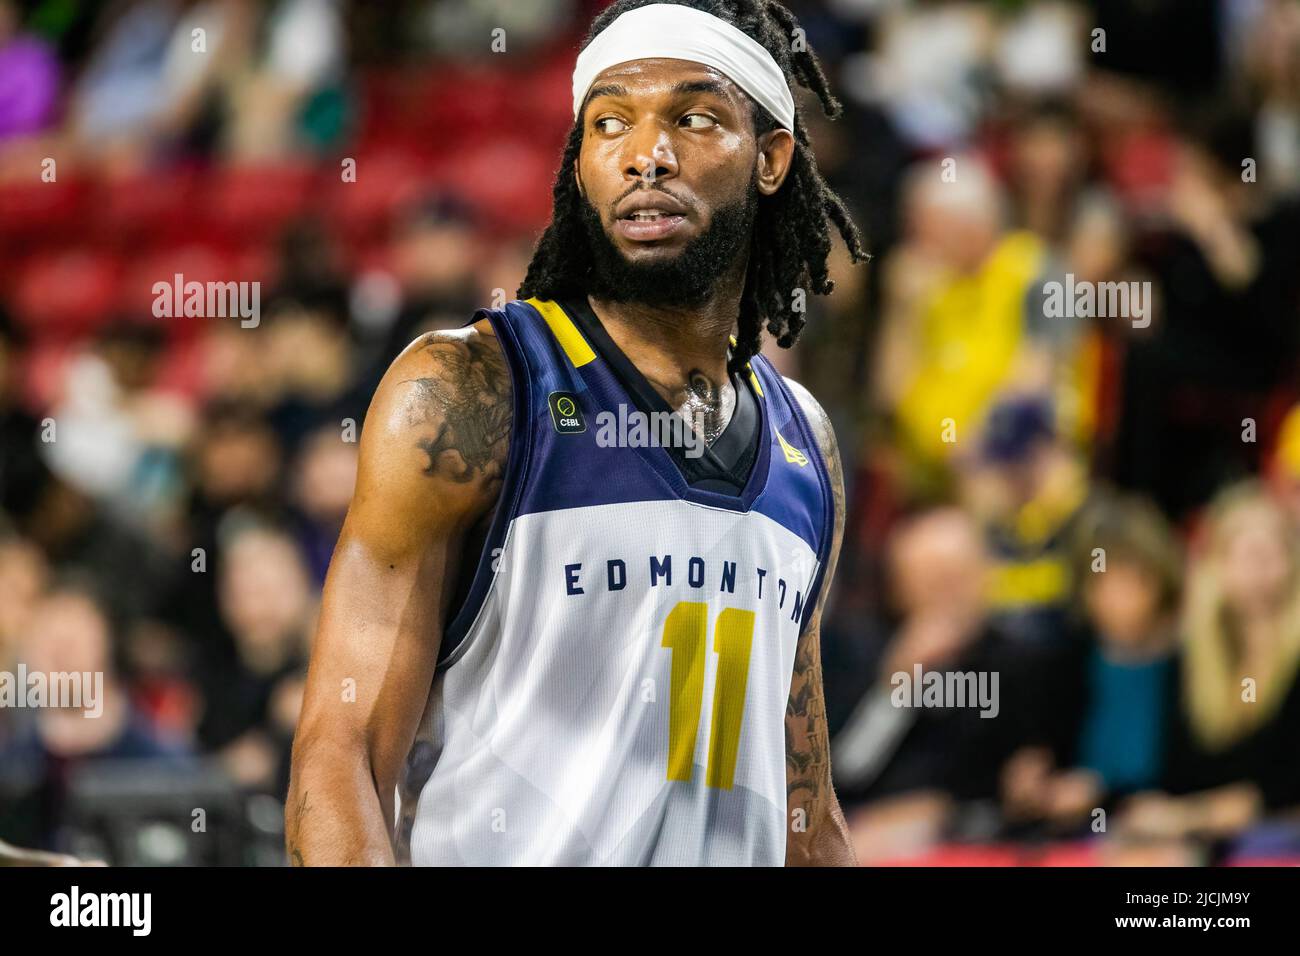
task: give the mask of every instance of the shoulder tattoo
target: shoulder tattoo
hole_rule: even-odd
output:
[[[408,425],[420,434],[415,444],[428,456],[424,474],[457,483],[483,482],[495,490],[503,476],[512,417],[510,378],[498,344],[479,335],[450,337],[443,333],[430,333],[418,347],[436,366],[438,374],[407,380],[418,387],[417,397],[408,405]]]

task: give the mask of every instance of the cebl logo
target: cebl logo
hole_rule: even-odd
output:
[[[586,424],[575,395],[563,392],[554,392],[549,397],[549,404],[555,429],[559,434],[571,434],[586,432]]]

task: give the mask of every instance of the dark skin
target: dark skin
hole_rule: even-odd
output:
[[[510,379],[491,325],[483,320],[462,331],[433,333],[409,346],[389,369],[373,400],[361,441],[357,488],[329,571],[294,752],[291,788],[286,807],[286,849],[295,865],[392,864],[393,794],[424,708],[458,576],[470,572],[475,556],[462,553],[496,506],[507,455],[511,408]],[[584,140],[577,176],[620,252],[633,262],[673,256],[710,223],[713,210],[738,201],[752,177],[763,195],[776,193],[789,171],[795,143],[786,130],[755,137],[750,103],[734,84],[712,69],[681,61],[657,59],[618,65],[599,76],[583,112]],[[655,309],[591,299],[591,306],[619,347],[671,405],[702,417],[708,439],[722,433],[736,403],[726,368],[729,339],[739,310],[747,261],[724,263],[712,297],[698,309]],[[848,833],[831,785],[818,633],[828,585],[797,648],[787,712],[788,865],[854,865]],[[669,236],[651,240],[619,232],[619,204],[637,192],[662,190],[685,215]],[[826,580],[833,576],[843,531],[844,501],[839,454],[827,416],[806,391],[795,387],[831,472],[836,511],[835,534]],[[348,679],[355,681],[355,701],[343,702]]]
[[[647,263],[679,255],[688,242],[709,228],[713,210],[742,199],[753,173],[761,195],[774,195],[784,182],[793,158],[794,138],[784,129],[755,137],[752,108],[746,95],[720,73],[702,65],[672,59],[647,59],[619,65],[603,72],[594,83],[584,110],[584,139],[576,173],[580,191],[595,208],[618,251],[632,263]],[[726,372],[728,342],[739,309],[747,261],[742,257],[726,265],[710,299],[698,308],[665,309],[590,298],[590,304],[615,342],[672,407],[701,412],[725,427],[735,403],[734,389]],[[621,205],[636,193],[663,194],[686,210],[684,224],[666,239],[641,242],[623,235],[617,227]]]

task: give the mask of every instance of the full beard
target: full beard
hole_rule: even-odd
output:
[[[591,252],[592,269],[589,275],[587,292],[596,298],[616,302],[635,302],[654,307],[697,307],[709,301],[720,278],[738,258],[748,252],[758,208],[757,184],[751,181],[745,197],[731,204],[719,208],[707,230],[690,241],[675,258],[643,264],[627,260],[610,239],[598,212],[585,197],[581,201],[581,216]]]

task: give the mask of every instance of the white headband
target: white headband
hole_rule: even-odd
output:
[[[787,130],[794,131],[795,102],[785,76],[769,52],[759,43],[732,25],[703,11],[676,4],[658,3],[645,6],[621,15],[594,39],[578,57],[573,78],[574,115],[576,119],[595,80],[604,70],[625,62],[660,57],[691,61],[715,68],[734,82],[764,108]]]

